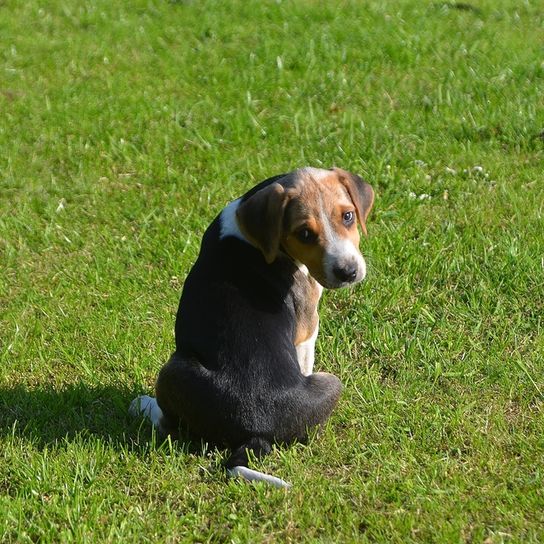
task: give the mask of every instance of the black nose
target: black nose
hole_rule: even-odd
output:
[[[343,282],[351,281],[355,280],[357,274],[357,270],[356,266],[352,265],[341,267],[337,267],[333,268],[333,272],[335,277],[339,280]]]

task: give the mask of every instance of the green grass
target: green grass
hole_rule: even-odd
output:
[[[542,542],[544,538],[544,136],[543,5],[537,1],[473,0],[477,10],[456,9],[446,2],[184,1],[2,1],[0,9],[0,542]],[[370,267],[367,282],[351,290],[324,294],[316,368],[340,375],[346,389],[327,427],[307,444],[277,450],[256,466],[294,483],[290,492],[225,480],[219,466],[224,454],[198,444],[158,443],[147,424],[129,418],[126,407],[136,394],[151,392],[156,374],[173,349],[173,326],[181,285],[196,256],[202,232],[222,207],[264,177],[305,165],[339,166],[364,175],[377,191],[376,203],[362,247]]]

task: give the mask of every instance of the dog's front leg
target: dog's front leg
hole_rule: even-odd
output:
[[[315,346],[319,328],[319,322],[318,322],[311,337],[296,346],[297,357],[300,368],[303,375],[307,376],[312,375],[315,358]]]

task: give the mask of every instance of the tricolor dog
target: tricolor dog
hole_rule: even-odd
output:
[[[343,389],[337,376],[323,372],[313,372],[314,350],[319,324],[317,308],[322,289],[344,287],[363,280],[366,273],[365,261],[359,250],[358,223],[366,234],[365,222],[373,203],[373,189],[359,177],[340,169],[304,168],[268,179],[225,207],[205,232],[198,258],[184,284],[175,325],[176,350],[159,374],[156,385],[156,399],[143,395],[131,403],[131,413],[146,415],[162,433],[176,433],[181,426],[208,442],[229,447],[233,452],[226,464],[229,474],[241,476],[249,480],[264,480],[279,486],[289,485],[282,480],[248,468],[248,450],[259,456],[268,453],[273,443],[288,443],[306,438],[308,429],[327,421]]]

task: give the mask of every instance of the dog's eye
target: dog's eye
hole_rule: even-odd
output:
[[[317,235],[314,232],[307,228],[301,228],[296,232],[296,236],[300,242],[307,244],[313,243],[317,239]]]
[[[348,226],[352,224],[354,220],[354,212],[352,211],[347,211],[349,212],[344,212],[342,218],[345,225]]]

